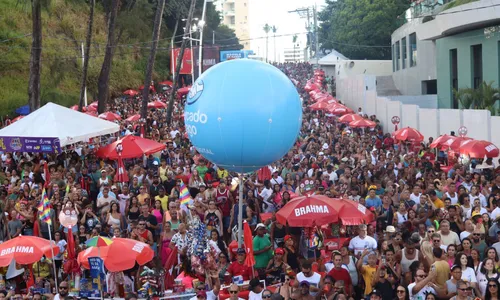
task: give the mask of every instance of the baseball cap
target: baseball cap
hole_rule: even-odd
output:
[[[293,237],[290,235],[285,235],[284,240],[285,242]]]
[[[266,226],[262,223],[258,223],[260,224],[257,224],[254,231],[256,231],[261,228],[266,228]]]
[[[238,254],[246,254],[246,252],[244,248],[238,248],[236,252]]]
[[[206,291],[198,291],[196,295],[198,297],[200,297],[207,298],[207,294]]]
[[[368,295],[373,296],[371,295],[376,295],[380,297],[382,297],[381,292],[378,290],[375,289]]]
[[[275,254],[283,255],[284,253],[284,252],[283,248],[276,248],[275,250]]]
[[[300,282],[299,286],[301,286],[305,285],[309,287],[310,285],[310,283],[308,281],[304,280]]]

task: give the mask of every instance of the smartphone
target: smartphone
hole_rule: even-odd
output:
[[[286,274],[285,273],[281,273],[280,276],[280,282],[283,283],[285,282]]]

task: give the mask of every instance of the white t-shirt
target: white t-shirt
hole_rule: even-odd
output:
[[[432,287],[426,286],[419,291],[418,293],[414,294],[413,291],[414,286],[415,288],[416,282],[415,282],[413,283],[412,283],[408,286],[409,294],[411,300],[424,300],[426,296],[426,294],[430,292],[436,295],[437,294],[435,290]]]
[[[217,297],[213,292],[212,290],[206,292],[207,296],[207,300],[216,300],[217,298]],[[195,296],[189,299],[190,300],[197,300],[197,297]]]
[[[410,199],[414,201],[415,203],[419,203],[420,202],[420,198],[422,194],[423,193],[421,193],[417,195],[416,195],[413,193],[410,194]]]
[[[262,296],[263,290],[259,293],[255,293],[252,291],[249,292],[249,298],[247,299],[252,300],[262,300]]]
[[[460,244],[460,240],[458,235],[456,232],[452,231],[449,232],[448,235],[443,235],[439,230],[438,233],[441,234],[441,238],[442,244],[447,246],[451,244],[456,245]]]
[[[492,221],[495,221],[499,216],[500,218],[500,207],[496,207],[491,213],[491,216],[490,217]]]
[[[119,194],[118,196],[120,212],[123,215],[125,215],[126,206],[127,202],[130,198],[130,194],[126,195],[122,194]]]
[[[321,279],[321,275],[315,272],[313,272],[313,275],[309,277],[307,277],[302,273],[304,272],[301,272],[297,274],[296,278],[299,283],[305,280],[305,281],[309,282],[311,286],[313,286],[317,288],[319,288],[319,284]],[[318,292],[310,292],[311,295],[315,297],[317,296]]]
[[[356,255],[362,253],[365,249],[369,249],[375,251],[377,248],[377,243],[375,239],[369,236],[364,236],[366,237],[362,239],[358,236],[357,236],[352,239],[351,240],[349,244],[349,250],[354,251],[355,256]]]
[[[468,267],[464,270],[462,270],[462,275],[461,279],[469,282],[473,282],[473,283],[477,282],[476,275],[473,268],[469,267]]]

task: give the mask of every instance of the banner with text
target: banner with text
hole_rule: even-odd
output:
[[[202,68],[204,73],[207,70],[211,67],[219,63],[219,47],[217,46],[203,46],[202,61],[203,61]],[[195,62],[194,67],[194,73],[195,81],[198,77],[199,63],[199,47],[193,47],[194,61]]]
[[[57,153],[61,152],[60,142],[59,138],[45,137],[38,138],[36,137],[0,137],[0,151],[7,152],[34,152]]]
[[[191,74],[192,72],[192,59],[191,50],[190,48],[186,48],[184,52],[184,53],[181,65],[180,74]],[[171,61],[171,73],[174,74],[176,69],[177,59],[180,53],[180,48],[176,48],[172,50]]]

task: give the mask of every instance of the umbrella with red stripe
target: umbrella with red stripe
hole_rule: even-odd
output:
[[[183,87],[178,89],[177,92],[178,96],[183,96],[188,94],[191,87],[192,86],[186,86],[188,87]]]
[[[146,155],[158,152],[166,148],[166,145],[155,141],[131,135],[128,135],[123,138],[108,145],[99,149],[95,154],[99,157],[105,157],[109,159],[116,160],[120,157],[116,150],[119,143],[124,148],[120,154],[123,159],[135,158],[140,157],[145,154]]]
[[[290,201],[279,210],[276,214],[276,218],[278,222],[294,227],[307,227],[320,226],[338,221],[339,216],[338,212],[334,206],[332,206],[332,201],[329,197],[314,195],[306,196],[298,197]]]
[[[483,140],[467,140],[462,143],[460,147],[460,153],[468,155],[472,158],[484,158],[485,156],[489,158],[493,158],[499,156],[499,148],[491,142]]]
[[[452,139],[451,138],[447,140],[447,141],[443,143],[443,147],[445,148],[449,148],[454,151],[458,152],[459,151],[462,144],[466,141],[473,140],[472,138],[466,137],[456,137]]]
[[[135,96],[139,94],[139,92],[134,90],[129,89],[129,90],[124,91],[123,94],[126,95],[131,96]]]
[[[432,148],[440,148],[444,146],[446,147],[445,145],[449,140],[454,141],[457,137],[444,134],[435,139],[430,145],[429,147]]]
[[[365,119],[361,118],[363,119],[353,121],[349,123],[349,126],[352,128],[372,128],[376,127],[376,123],[372,121]]]
[[[334,104],[330,104],[326,109],[327,112],[332,114],[335,115],[342,115],[350,113],[353,113],[353,111],[349,108],[341,104],[335,103]]]
[[[135,122],[139,120],[140,120],[141,117],[140,114],[137,114],[133,115],[127,118],[126,121],[131,122]]]
[[[407,128],[402,128],[398,130],[393,133],[395,139],[400,141],[415,142],[421,142],[424,140],[424,136],[417,130],[413,128],[409,127],[405,127]]]
[[[121,120],[121,117],[118,115],[114,113],[110,112],[107,112],[100,114],[98,117],[102,119],[108,120],[109,121],[117,121]]]
[[[156,100],[155,101],[149,102],[147,105],[148,108],[151,108],[162,109],[167,107],[167,104],[163,102]]]
[[[348,124],[354,121],[360,120],[363,119],[360,115],[353,113],[349,114],[346,114],[340,117],[338,121],[341,123],[346,123]]]
[[[319,101],[309,106],[310,109],[313,110],[325,110],[331,103],[330,103],[323,101]],[[333,103],[335,103],[336,102],[333,100],[330,101],[334,101]]]
[[[331,205],[338,211],[339,217],[338,217],[342,225],[350,226],[355,225],[370,223],[374,220],[374,214],[364,206],[355,201],[347,199],[330,199]]]

